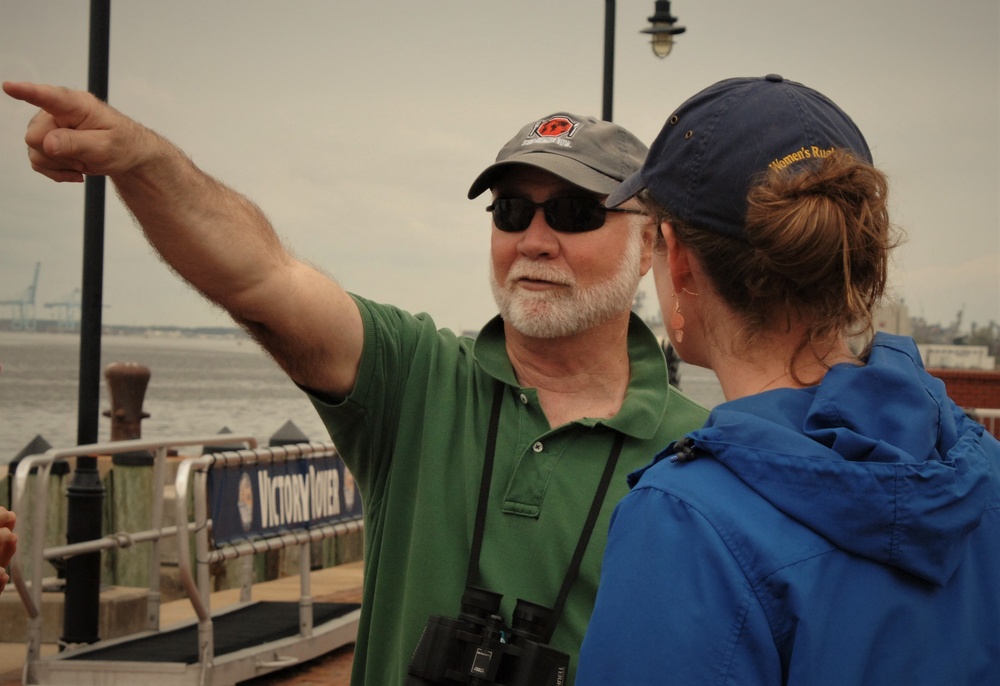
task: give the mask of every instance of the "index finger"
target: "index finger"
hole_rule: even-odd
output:
[[[0,528],[5,528],[13,530],[16,522],[16,514],[4,507],[0,505]]]
[[[28,82],[13,82],[5,81],[2,85],[3,90],[11,97],[43,109],[54,117],[58,125],[63,128],[75,128],[85,120],[91,108],[90,106],[93,96],[83,91],[74,91],[64,87]]]

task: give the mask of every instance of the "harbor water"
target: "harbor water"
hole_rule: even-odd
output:
[[[151,369],[142,409],[150,415],[142,423],[142,438],[154,439],[216,434],[225,427],[235,434],[253,435],[261,446],[290,419],[311,440],[329,440],[328,434],[306,397],[251,340],[220,337],[167,337],[103,336],[102,343],[100,412],[110,409],[110,399],[103,371],[110,363],[138,363]],[[79,363],[79,340],[78,335],[0,332],[0,463],[5,463],[14,457],[38,434],[56,449],[76,446]],[[103,415],[98,418],[98,441],[110,440],[111,420]]]
[[[262,446],[290,419],[310,440],[329,440],[328,434],[305,395],[285,375],[281,369],[250,340],[224,337],[106,336],[102,339],[101,412],[111,409],[103,369],[110,363],[137,363],[148,367],[151,373],[142,409],[151,415],[142,422],[142,438],[151,439],[216,434],[225,427],[235,434],[253,435]],[[79,340],[77,334],[0,332],[0,465],[10,461],[38,434],[56,449],[76,446],[79,362]],[[681,386],[686,393],[702,404],[713,406],[723,399],[712,372],[681,364]],[[110,418],[99,417],[98,441],[110,440]]]

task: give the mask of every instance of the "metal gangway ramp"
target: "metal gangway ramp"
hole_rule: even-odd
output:
[[[353,481],[331,442],[314,442],[258,449],[252,436],[220,435],[163,441],[130,440],[56,449],[21,459],[14,477],[12,507],[20,514],[32,470],[37,473],[29,524],[33,530],[31,550],[17,552],[10,566],[11,576],[28,616],[28,644],[22,679],[25,685],[61,684],[119,686],[218,685],[234,684],[307,661],[355,641],[360,613],[357,603],[313,603],[310,589],[311,543],[362,529],[361,505]],[[151,544],[146,630],[131,635],[68,647],[55,655],[42,656],[42,562],[140,543]],[[97,540],[45,548],[46,484],[54,462],[82,455],[112,455],[137,451],[152,451],[154,494],[150,530],[114,533]],[[252,600],[252,554],[298,545],[300,588],[298,600],[283,602]],[[195,618],[160,630],[160,544],[176,536],[180,579],[194,610]],[[176,526],[163,527],[166,457],[170,448],[219,445],[248,447],[186,458],[178,466],[175,484]],[[210,602],[212,590],[210,568],[214,563],[240,558],[241,584],[238,604],[213,611]],[[24,554],[31,555],[31,579],[24,578],[22,560]]]

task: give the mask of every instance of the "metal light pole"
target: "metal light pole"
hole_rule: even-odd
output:
[[[615,0],[605,0],[606,9],[605,16],[604,57],[604,64],[602,120],[612,122],[613,80],[614,54],[615,12],[616,4]]]
[[[684,27],[675,26],[677,19],[670,14],[670,0],[655,0],[654,14],[648,18],[651,27],[640,32],[651,34],[651,43],[654,54],[663,59],[671,52],[674,37],[686,31]],[[613,82],[614,61],[615,0],[605,0],[604,72],[603,79],[602,120],[612,121]]]
[[[105,177],[89,175],[85,181],[83,272],[81,304],[80,359],[78,403],[78,445],[97,443],[98,433],[103,281],[105,192]],[[101,555],[97,551],[67,559],[62,646],[96,642],[99,638],[99,620]],[[97,456],[82,456],[77,459],[73,477],[67,488],[67,544],[98,539],[102,536],[102,513],[104,490],[97,467]],[[108,84],[110,0],[90,0],[88,90],[102,100],[107,100]]]

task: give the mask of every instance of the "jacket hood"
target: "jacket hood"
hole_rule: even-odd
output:
[[[725,403],[714,409],[705,427],[689,435],[695,457],[707,451],[776,508],[843,549],[943,585],[956,570],[962,558],[968,534],[978,526],[991,497],[989,457],[983,443],[983,426],[967,417],[946,395],[944,384],[925,372],[912,339],[878,334],[866,366],[836,365],[818,386],[805,389],[779,389]],[[673,445],[664,454],[674,453]]]

